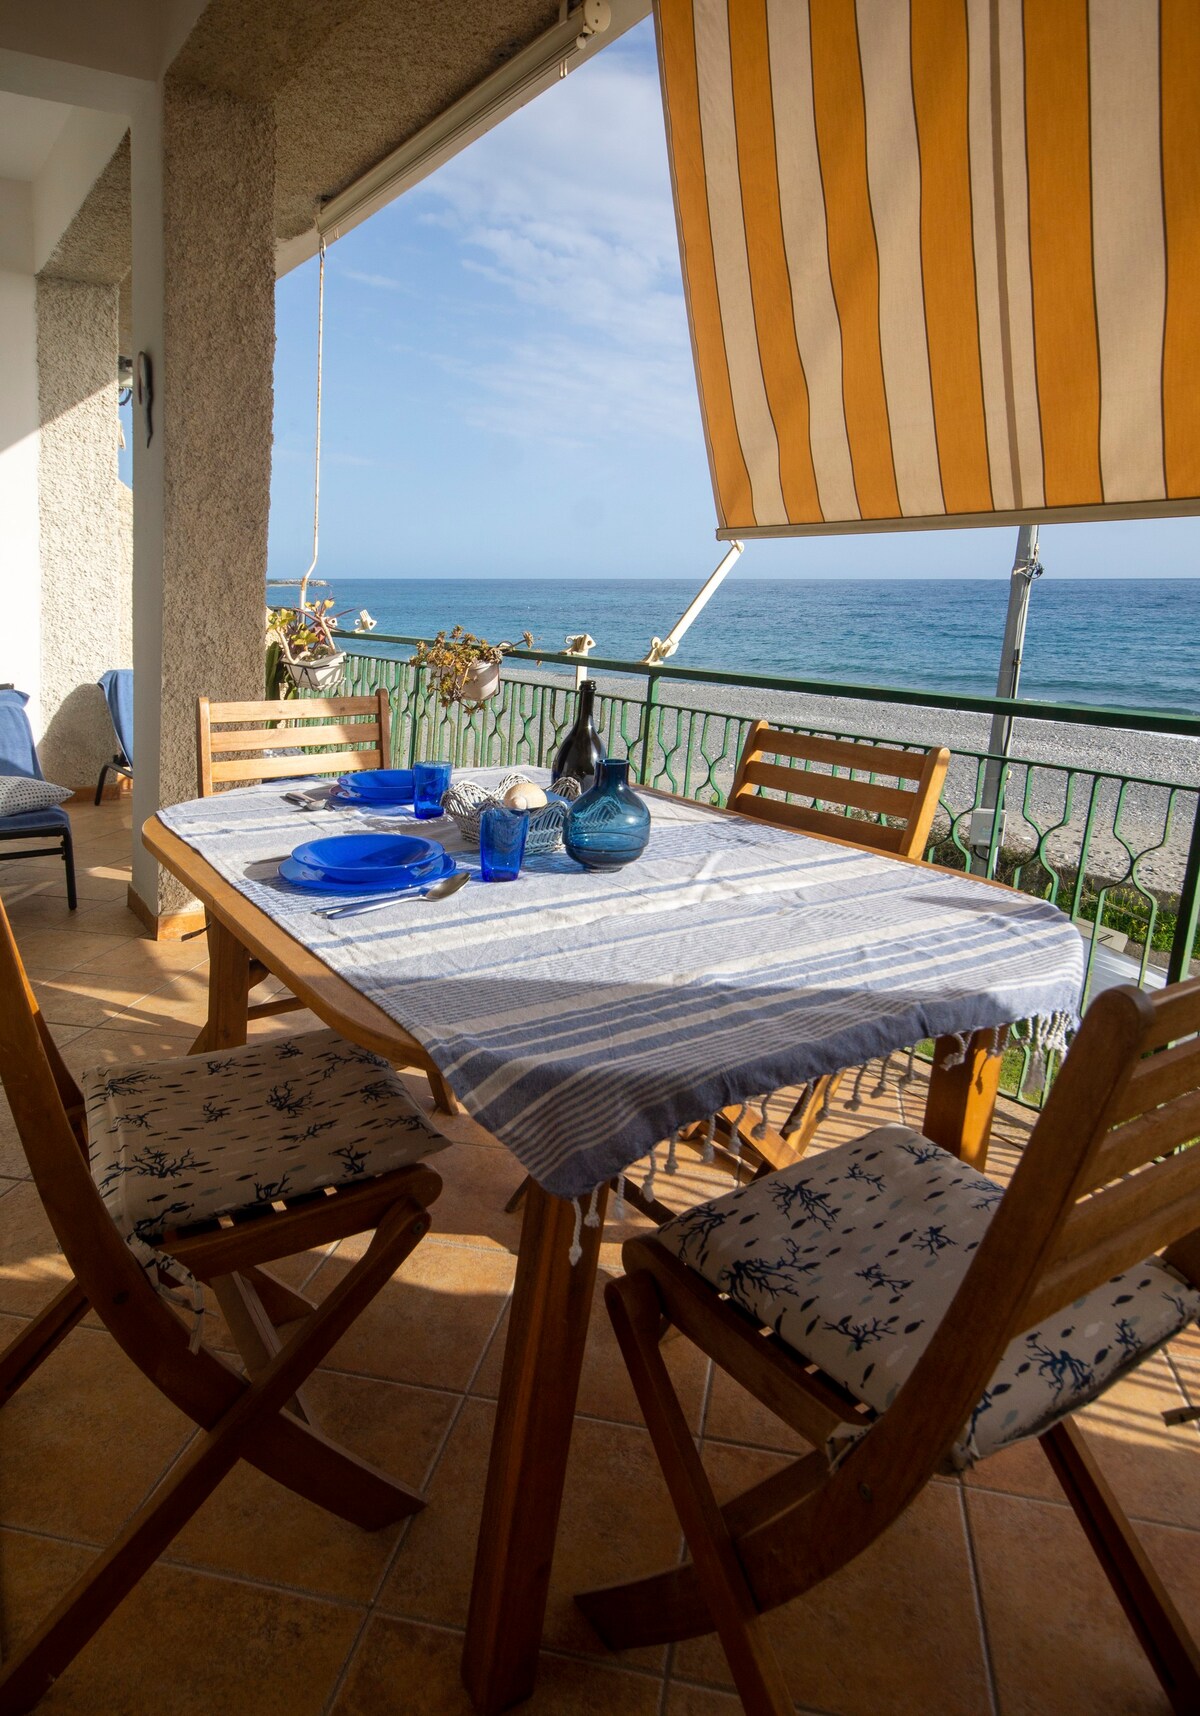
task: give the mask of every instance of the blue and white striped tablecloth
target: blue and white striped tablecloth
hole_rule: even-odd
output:
[[[238,790],[164,809],[160,818],[234,886],[423,1044],[471,1115],[508,1145],[547,1191],[577,1197],[628,1167],[675,1129],[738,1102],[932,1038],[1032,1019],[1074,1018],[1082,977],[1082,941],[1066,917],[1050,904],[971,880],[715,813],[692,803],[651,798],[652,838],[642,861],[612,875],[586,873],[563,854],[533,860],[513,885],[471,885],[436,907],[411,901],[332,924],[312,912],[324,899],[289,887],[264,863],[308,837],[361,828],[372,820],[351,809],[305,816],[285,805],[278,785]],[[421,825],[470,863],[448,821]],[[474,770],[470,777],[488,783],[505,771]]]

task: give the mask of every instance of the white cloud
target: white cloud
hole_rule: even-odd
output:
[[[691,439],[696,431],[696,406],[658,85],[648,27],[640,29],[519,112],[421,186],[422,218],[447,230],[460,244],[463,270],[488,281],[498,297],[535,312],[536,330],[531,338],[526,315],[519,330],[488,324],[483,355],[467,360],[456,350],[441,361],[462,383],[460,409],[471,424],[510,434],[565,435],[575,441],[616,433]]]

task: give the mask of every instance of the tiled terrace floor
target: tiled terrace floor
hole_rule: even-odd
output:
[[[521,1173],[511,1155],[462,1120],[459,1143],[437,1159],[446,1183],[432,1234],[318,1373],[310,1392],[330,1433],[429,1493],[430,1507],[407,1527],[369,1536],[332,1519],[243,1466],[227,1480],[45,1700],[43,1710],[102,1716],[439,1716],[468,1711],[457,1669],[519,1223],[502,1210]],[[936,1481],[900,1523],[854,1565],[772,1622],[799,1709],[848,1716],[1062,1716],[1162,1712],[1168,1708],[1036,1447],[1026,1445],[959,1481]],[[667,1565],[680,1549],[677,1529],[603,1312],[594,1317],[576,1425],[538,1692],[526,1709],[558,1716],[729,1716],[740,1708],[713,1640],[612,1658],[572,1606],[573,1590]],[[89,1319],[0,1414],[0,1648],[10,1648],[145,1495],[194,1434]],[[205,941],[152,945],[126,909],[128,812],[76,809],[81,909],[69,917],[57,861],[0,865],[0,886],[44,1010],[72,1067],[181,1053],[203,1014]],[[1083,1415],[1100,1459],[1194,1631],[1200,1632],[1200,1427],[1163,1428],[1161,1409],[1200,1396],[1200,1342],[1194,1331]],[[673,1363],[706,1463],[730,1493],[778,1465],[798,1442],[680,1341]],[[0,1342],[51,1295],[63,1269],[6,1111],[0,1119]],[[319,1295],[343,1269],[347,1245],[294,1260],[287,1276]],[[714,1182],[698,1168],[658,1186],[683,1204]],[[601,1270],[614,1272],[632,1220],[607,1231]],[[827,1141],[859,1131],[871,1117],[834,1108]],[[1018,1140],[1025,1124],[1016,1113],[1001,1117],[1000,1137]],[[303,1030],[308,1016],[291,1014],[269,1028]]]

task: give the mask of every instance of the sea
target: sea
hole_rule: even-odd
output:
[[[686,633],[673,660],[676,665],[879,686],[989,695],[995,692],[1010,580],[755,580],[734,572]],[[1047,574],[1033,586],[1020,686],[1022,697],[1085,705],[1200,713],[1200,579],[1056,580]],[[636,661],[646,657],[652,638],[665,636],[697,591],[688,580],[604,580],[358,579],[329,574],[329,590],[348,627],[365,606],[382,632],[428,638],[457,624],[486,639],[518,641],[525,630],[547,651],[561,650],[567,635],[587,631],[596,641],[596,656]]]

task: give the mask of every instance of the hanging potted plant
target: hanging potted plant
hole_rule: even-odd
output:
[[[272,695],[282,695],[287,681],[295,690],[322,691],[332,689],[340,682],[345,656],[334,636],[341,614],[333,614],[334,602],[331,597],[310,604],[303,590],[301,604],[294,609],[280,608],[267,610],[268,684]],[[363,629],[370,629],[375,623],[364,610],[359,622]]]
[[[442,630],[430,643],[420,642],[413,657],[416,666],[429,668],[434,678],[440,703],[447,708],[456,703],[471,711],[477,710],[500,690],[500,664],[504,656],[519,646],[509,641],[490,643],[456,626],[448,633]],[[521,641],[529,649],[534,641],[530,632],[524,632]]]

